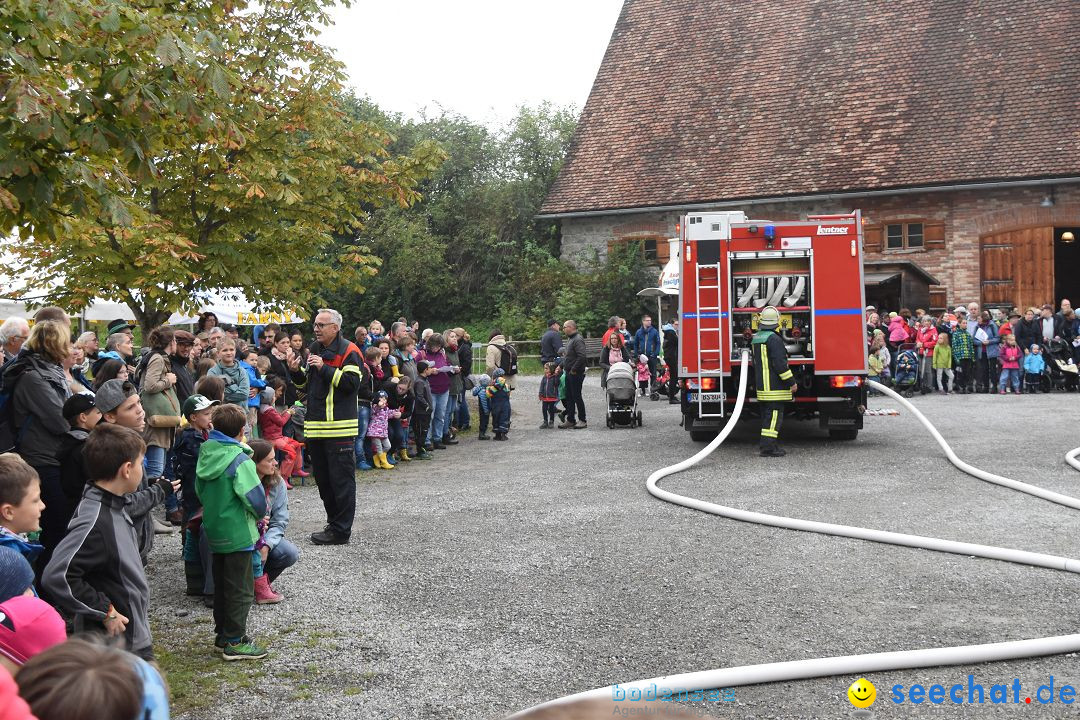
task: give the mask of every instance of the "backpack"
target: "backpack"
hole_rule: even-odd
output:
[[[500,347],[500,357],[498,367],[502,369],[507,376],[517,375],[518,371],[518,355],[516,349],[513,345],[506,343]]]
[[[15,421],[13,395],[16,383],[23,374],[31,369],[32,362],[28,355],[22,354],[5,364],[0,372],[0,453],[18,451],[19,441],[32,420],[32,415],[27,415],[22,426],[17,428]]]

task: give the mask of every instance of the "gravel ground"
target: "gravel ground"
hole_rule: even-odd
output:
[[[649,472],[687,457],[699,448],[678,425],[678,407],[644,401],[645,428],[606,430],[601,390],[591,377],[586,393],[592,427],[583,431],[541,431],[536,379],[524,379],[514,397],[514,426],[509,443],[477,442],[474,432],[433,461],[360,476],[356,528],[351,546],[320,548],[306,540],[324,521],[315,486],[292,492],[290,537],[301,547],[301,561],[275,584],[288,598],[280,605],[253,608],[251,634],[269,640],[273,654],[265,663],[224,664],[212,653],[211,611],[183,596],[182,568],[174,541],[159,538],[150,567],[155,635],[181,718],[495,718],[548,699],[617,682],[711,668],[826,656],[1025,639],[1076,632],[1078,578],[1065,572],[790,531],[724,520],[658,501],[644,491]],[[915,419],[907,415],[871,418],[856,442],[829,442],[815,424],[789,423],[782,431],[789,456],[775,461],[756,457],[754,422],[741,427],[721,449],[697,467],[663,481],[663,486],[681,494],[765,512],[1079,557],[1080,513],[971,478],[952,468]],[[1080,477],[1061,457],[1078,444],[1076,394],[1034,396],[929,396],[915,400],[962,457],[978,467],[1078,496]],[[874,712],[883,717],[928,714],[951,717],[1017,712],[1016,706],[895,705],[888,699],[893,685],[966,683],[969,672],[984,686],[1022,680],[1021,701],[1050,679],[1080,687],[1078,660],[1073,655],[981,665],[867,674],[879,690]],[[844,676],[734,689],[734,701],[693,705],[705,717],[850,717],[846,689],[856,676]],[[1076,712],[1058,703],[1040,708],[1053,715]],[[897,407],[880,397],[870,407]]]

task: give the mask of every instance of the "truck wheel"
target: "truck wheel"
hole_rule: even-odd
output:
[[[690,433],[691,440],[695,442],[709,442],[713,440],[718,433],[716,431],[708,430],[691,430]]]
[[[852,441],[857,439],[859,431],[857,428],[832,428],[828,430],[830,439],[841,441]]]

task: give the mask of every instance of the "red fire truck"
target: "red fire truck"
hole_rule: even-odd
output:
[[[684,426],[694,440],[705,441],[715,436],[736,401],[742,352],[749,349],[761,308],[771,304],[781,312],[781,331],[798,386],[787,413],[797,419],[817,419],[833,439],[856,439],[866,402],[867,347],[865,331],[861,217],[858,211],[848,215],[810,216],[805,222],[777,222],[747,219],[742,212],[690,213],[680,223],[679,368]],[[755,416],[753,377],[751,373],[745,415]]]

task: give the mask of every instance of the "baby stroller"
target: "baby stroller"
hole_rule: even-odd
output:
[[[1080,382],[1080,374],[1072,356],[1072,348],[1066,341],[1059,339],[1053,339],[1047,346],[1047,367],[1053,389],[1076,391]]]
[[[609,370],[607,377],[606,395],[607,405],[607,427],[623,426],[636,427],[642,425],[642,413],[637,408],[637,391],[636,370],[628,363],[619,362],[612,365]]]
[[[914,344],[901,344],[897,350],[897,359],[894,383],[898,392],[909,398],[913,396],[915,388],[919,386],[920,361]]]

